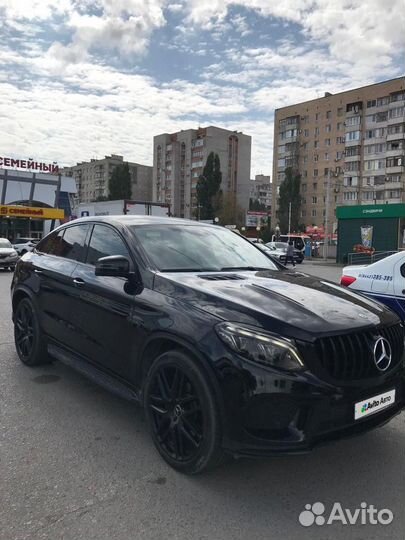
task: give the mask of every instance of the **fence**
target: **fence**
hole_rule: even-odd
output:
[[[348,253],[348,265],[366,265],[371,264],[391,255],[398,252],[396,251],[376,251],[371,255],[363,253]]]

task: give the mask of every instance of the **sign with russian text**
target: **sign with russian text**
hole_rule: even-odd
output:
[[[53,174],[59,174],[59,169],[58,165],[54,163],[50,163],[38,162],[31,159],[26,160],[22,159],[18,159],[7,157],[0,157],[0,167],[10,168],[14,168],[26,170],[34,172],[41,172]]]
[[[60,220],[65,218],[64,210],[52,208],[31,207],[7,205],[0,205],[0,217],[17,218],[25,218],[48,219],[56,219]]]

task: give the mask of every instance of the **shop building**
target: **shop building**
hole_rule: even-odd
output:
[[[73,199],[76,194],[76,186],[74,178],[64,176],[58,173],[57,166],[46,166],[51,168],[44,169],[45,164],[34,163],[38,167],[26,167],[31,161],[13,160],[13,166],[25,166],[28,170],[16,170],[4,168],[0,168],[0,237],[6,237],[13,240],[20,237],[40,238],[52,228],[67,220],[72,219],[73,209]],[[10,158],[0,158],[3,164],[11,163]],[[47,169],[53,173],[40,172]]]

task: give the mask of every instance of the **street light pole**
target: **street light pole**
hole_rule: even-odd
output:
[[[288,223],[288,234],[292,233],[291,232],[291,210],[292,204],[293,203],[289,202],[289,206]]]

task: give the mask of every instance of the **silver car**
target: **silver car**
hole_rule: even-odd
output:
[[[8,239],[4,238],[0,238],[0,268],[7,268],[11,271],[13,271],[17,262],[19,257],[18,254]]]

